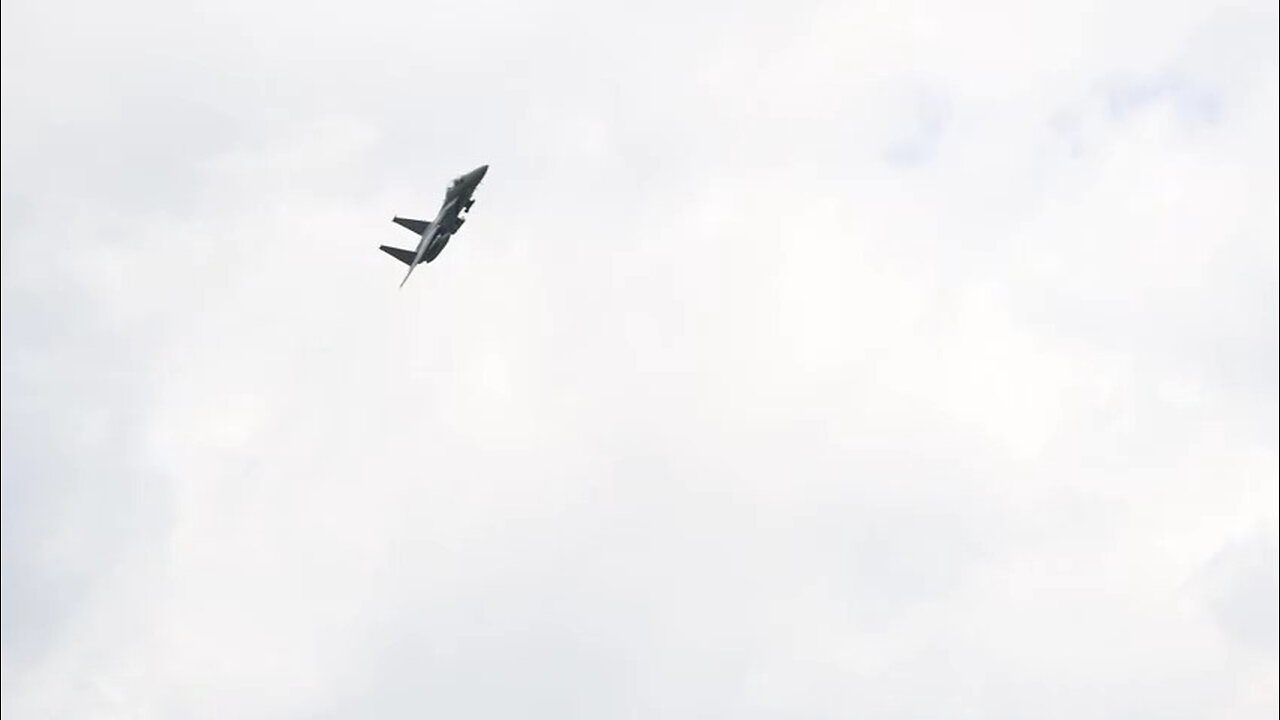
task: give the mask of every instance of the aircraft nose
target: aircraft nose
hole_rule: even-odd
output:
[[[487,164],[481,166],[474,171],[476,175],[477,180],[483,179],[487,172],[489,168]]]

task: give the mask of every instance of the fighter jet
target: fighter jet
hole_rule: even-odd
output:
[[[447,244],[451,236],[462,226],[466,219],[462,213],[470,210],[474,202],[473,194],[488,170],[487,164],[454,179],[446,191],[444,200],[434,220],[430,222],[395,216],[393,221],[418,235],[419,239],[415,251],[382,245],[380,249],[410,267],[399,287],[403,286],[418,264],[429,263],[437,257]]]

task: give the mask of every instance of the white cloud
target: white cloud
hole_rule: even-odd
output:
[[[302,8],[281,4],[4,6],[4,533],[3,704],[5,717],[624,716],[1270,717],[1276,715],[1277,361],[1277,21],[1274,5],[1245,3],[913,3],[888,6],[521,6]],[[404,288],[378,244],[405,240],[391,214],[429,214],[450,175],[485,161],[493,166],[466,229]]]

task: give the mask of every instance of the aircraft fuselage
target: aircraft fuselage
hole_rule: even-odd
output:
[[[436,217],[421,234],[415,256],[415,264],[428,263],[435,259],[447,244],[449,239],[465,221],[461,214],[473,203],[472,196],[489,168],[484,165],[456,179],[447,190],[445,197]]]

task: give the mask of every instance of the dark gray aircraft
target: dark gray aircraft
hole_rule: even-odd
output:
[[[447,189],[445,197],[435,219],[429,222],[395,216],[392,221],[419,235],[419,240],[414,251],[382,245],[380,249],[409,266],[409,270],[399,286],[403,287],[416,265],[430,262],[435,259],[447,244],[451,236],[462,226],[466,219],[461,213],[468,211],[474,203],[473,194],[488,169],[488,165],[482,165],[474,170],[456,178]]]

